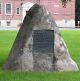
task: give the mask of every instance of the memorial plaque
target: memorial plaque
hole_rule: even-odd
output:
[[[33,53],[53,53],[54,51],[54,30],[34,30],[33,33]]]

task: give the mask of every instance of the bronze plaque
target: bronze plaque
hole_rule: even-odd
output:
[[[34,30],[33,33],[33,52],[36,53],[53,53],[54,51],[54,30]]]

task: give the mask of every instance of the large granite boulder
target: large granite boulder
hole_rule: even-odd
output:
[[[55,21],[50,14],[46,9],[44,6],[42,6],[35,4],[27,13],[27,14],[20,29],[13,45],[9,56],[5,64],[5,69],[7,70],[11,70],[28,71],[77,71],[78,69],[77,65],[71,58],[66,45],[62,38],[57,26],[55,22]]]

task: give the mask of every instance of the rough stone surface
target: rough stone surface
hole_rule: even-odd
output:
[[[77,71],[78,69],[77,65],[71,58],[67,49],[67,47],[61,36],[57,26],[54,20],[50,14],[45,8],[46,7],[42,6],[35,4],[37,5],[35,5],[30,9],[25,18],[23,22],[22,27],[21,27],[14,43],[9,56],[5,64],[5,69],[7,70],[11,70],[28,71]],[[38,53],[34,53],[32,52],[33,48],[33,31],[36,30],[54,30],[54,53],[48,54],[43,53],[43,54]]]

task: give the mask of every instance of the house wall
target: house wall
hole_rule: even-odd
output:
[[[63,8],[62,6],[62,2],[61,4],[60,0],[41,0],[41,4],[45,5],[46,7],[50,12],[53,17],[56,21],[57,25],[60,27],[75,27],[75,0],[71,0],[71,2],[67,3],[67,4],[66,8]]]
[[[40,0],[40,4],[42,5],[46,5],[45,6],[49,11],[55,20],[58,26],[61,27],[75,27],[75,20],[74,22],[75,18],[75,0],[73,0],[69,3],[68,3],[66,8],[63,8],[61,3],[60,0]],[[17,27],[18,24],[22,22],[23,18],[23,8],[21,4],[21,1],[19,0],[1,0],[0,2],[2,5],[2,15],[1,13],[0,18],[1,26],[4,27],[6,26],[7,28],[7,23],[5,22],[9,22],[7,21],[11,22],[10,28],[11,27]],[[5,11],[5,7],[6,3],[11,3],[12,9],[12,14],[10,15],[6,15]],[[37,3],[39,3],[39,0],[23,0],[23,4],[24,4],[28,2],[30,2],[34,4]],[[20,9],[20,13],[18,16],[16,13],[16,8],[19,7]]]

